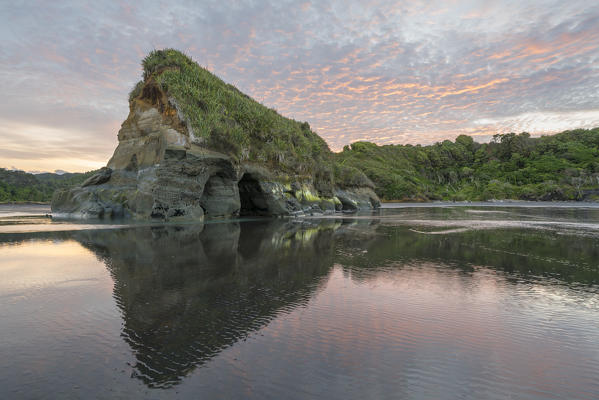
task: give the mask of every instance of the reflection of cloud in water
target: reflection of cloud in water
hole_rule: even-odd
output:
[[[61,232],[87,230],[103,230],[118,229],[132,227],[132,225],[114,224],[100,224],[78,223],[54,223],[48,219],[44,220],[40,219],[35,221],[28,221],[24,223],[22,220],[16,221],[11,221],[9,220],[0,222],[0,234],[13,234],[24,233],[47,232]],[[7,222],[7,224],[3,226],[2,222]]]
[[[15,244],[34,238],[48,240],[76,240],[103,262],[112,277],[109,289],[119,310],[112,332],[103,318],[92,327],[100,338],[108,332],[124,349],[132,369],[126,368],[126,380],[154,388],[175,387],[182,397],[193,397],[200,387],[206,397],[231,397],[249,384],[269,388],[271,397],[282,398],[287,393],[303,393],[300,389],[333,375],[355,377],[353,394],[365,383],[364,371],[373,371],[372,379],[389,372],[387,387],[412,393],[409,382],[397,380],[397,373],[419,371],[424,381],[441,382],[458,397],[463,385],[444,371],[453,370],[470,380],[479,372],[477,359],[498,367],[498,373],[506,371],[495,356],[514,344],[516,336],[545,345],[552,357],[582,370],[589,366],[567,348],[550,344],[545,324],[531,336],[531,316],[547,323],[545,311],[550,310],[554,327],[593,336],[592,313],[596,308],[599,277],[595,237],[563,234],[560,230],[530,229],[520,221],[494,221],[490,229],[470,229],[476,214],[463,221],[434,220],[448,215],[431,210],[410,218],[389,217],[271,220],[184,225],[138,226],[115,230],[25,233],[0,235],[0,243]],[[471,366],[453,353],[456,345],[476,353]],[[510,363],[525,362],[534,371],[533,359],[514,350]],[[498,314],[497,306],[504,307],[506,295],[513,299],[515,313]],[[572,310],[589,313],[590,319],[580,319]],[[486,214],[478,225],[489,225],[490,214]],[[273,383],[285,382],[273,396]],[[59,310],[65,316],[74,315],[69,308]],[[438,345],[443,345],[448,353],[440,356]],[[59,285],[71,283],[62,278],[54,280]],[[421,234],[430,229],[444,234]],[[329,380],[321,387],[331,389]],[[159,397],[163,390],[150,393]]]

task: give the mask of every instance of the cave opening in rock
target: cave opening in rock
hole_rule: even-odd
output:
[[[348,201],[341,200],[342,206],[341,205],[341,210],[344,212],[356,212],[357,210],[357,206],[354,204]]]
[[[238,183],[240,202],[240,215],[245,216],[268,215],[268,207],[265,195],[257,179],[249,173],[245,173],[242,178]]]

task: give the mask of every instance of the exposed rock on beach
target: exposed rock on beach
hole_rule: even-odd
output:
[[[308,124],[285,118],[260,104],[218,78],[178,51],[168,49],[153,52],[143,60],[144,76],[130,94],[130,112],[118,134],[119,143],[106,167],[77,187],[56,192],[52,201],[52,211],[55,216],[87,218],[196,219],[250,215],[276,216],[327,213],[375,208],[379,206],[379,200],[373,189],[375,185],[359,171],[348,171],[341,166],[334,165],[331,151],[324,140],[311,130]]]

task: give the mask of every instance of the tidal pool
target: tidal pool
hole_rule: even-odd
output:
[[[0,207],[0,399],[74,398],[365,399],[599,399],[599,209],[596,205],[494,204],[391,205],[373,213],[301,219],[246,219],[195,224],[100,224],[50,220],[45,208]]]

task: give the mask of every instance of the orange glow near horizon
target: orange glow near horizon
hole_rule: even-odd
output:
[[[96,258],[92,253],[77,242],[72,240],[58,242],[54,241],[42,241],[38,240],[13,244],[6,244],[0,245],[0,257],[2,261],[0,265],[0,274],[8,279],[0,280],[0,292],[7,294],[14,292],[31,291],[38,291],[48,287],[55,287],[61,285],[84,284],[91,282],[95,284],[99,281],[104,281],[104,290],[112,292],[112,281],[103,263]]]

